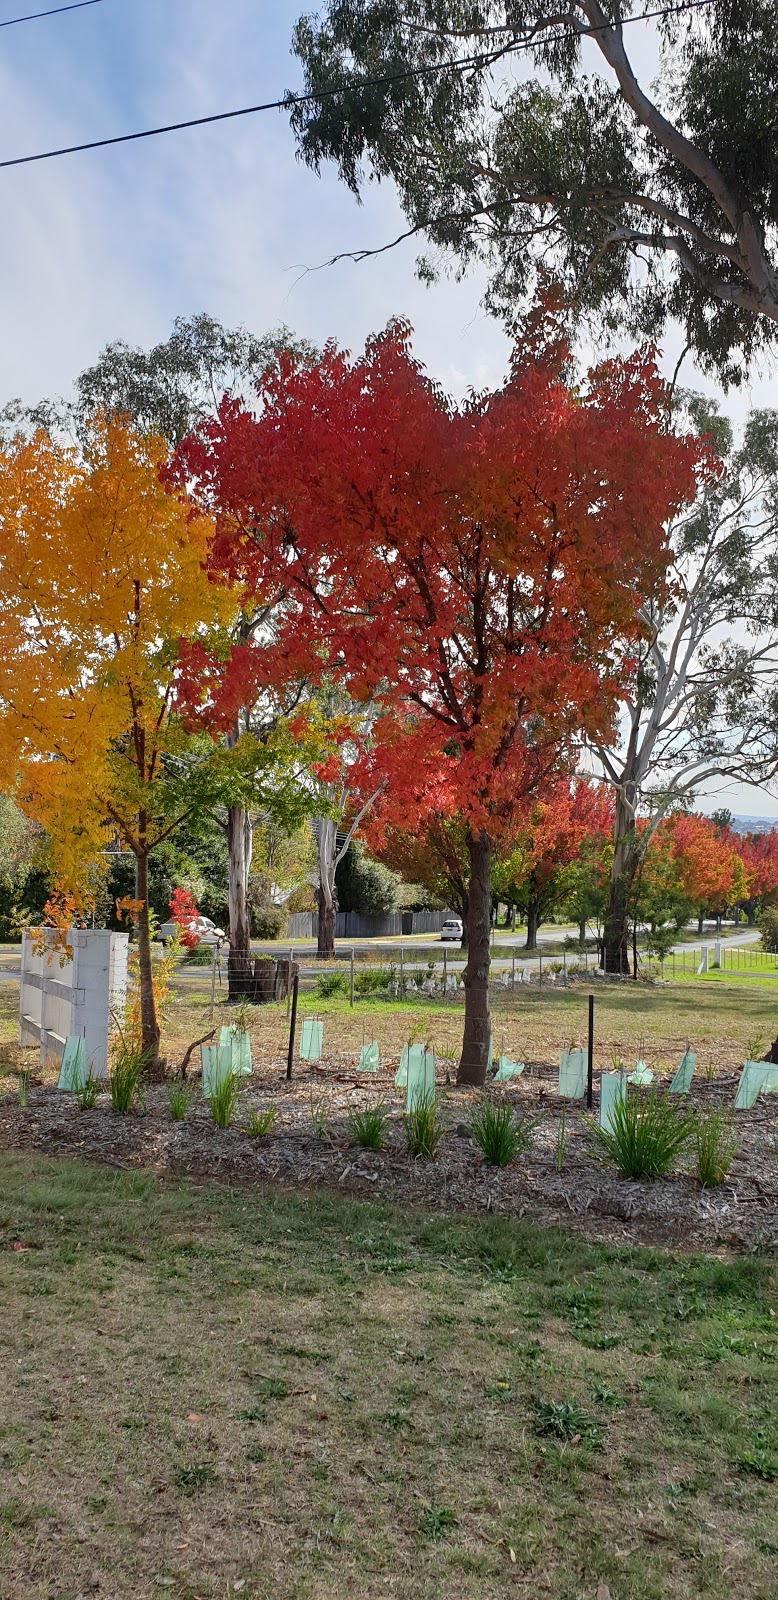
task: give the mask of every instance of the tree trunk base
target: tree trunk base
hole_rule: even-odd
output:
[[[228,1002],[238,1002],[242,1000],[254,1000],[254,973],[251,955],[231,948],[229,952],[227,965],[228,987]]]

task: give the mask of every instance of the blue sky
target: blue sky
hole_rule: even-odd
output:
[[[417,248],[411,241],[378,260],[309,272],[342,249],[385,243],[402,230],[402,217],[390,187],[373,188],[360,208],[330,170],[319,179],[299,163],[284,115],[272,113],[123,147],[0,172],[1,217],[2,400],[18,394],[26,400],[67,392],[72,379],[112,338],[145,345],[166,337],[174,316],[205,310],[228,324],[244,323],[258,332],[283,322],[320,343],[329,336],[354,349],[394,314],[408,315],[415,328],[415,352],[454,394],[501,381],[507,341],[479,307],[484,283],[478,276],[425,289],[413,276]],[[0,153],[8,157],[274,98],[301,80],[289,48],[292,26],[305,0],[104,0],[80,11],[0,31]],[[778,801],[755,791],[732,791],[723,801],[742,811],[778,815]],[[44,0],[0,0],[0,21],[46,4]],[[754,400],[769,404],[773,384],[768,378],[751,386]],[[650,63],[651,40],[643,39],[635,54]],[[728,406],[741,415],[748,397],[741,395]],[[669,340],[666,362],[672,367],[677,344]]]

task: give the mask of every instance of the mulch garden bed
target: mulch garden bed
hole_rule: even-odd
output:
[[[281,1057],[258,1066],[243,1091],[232,1127],[218,1130],[194,1077],[192,1102],[182,1123],[171,1120],[165,1086],[147,1088],[145,1114],[114,1115],[107,1093],[92,1111],[81,1112],[74,1097],[48,1084],[30,1083],[28,1107],[22,1108],[14,1094],[0,1095],[0,1148],[30,1151],[230,1185],[280,1184],[307,1192],[313,1205],[317,1189],[328,1188],[366,1198],[443,1212],[499,1213],[582,1232],[592,1240],[666,1245],[683,1250],[778,1250],[778,1099],[760,1099],[752,1111],[736,1113],[743,1144],[724,1185],[705,1191],[684,1171],[657,1182],[624,1181],[591,1158],[581,1106],[568,1108],[563,1169],[557,1171],[557,1145],[562,1105],[556,1092],[557,1068],[536,1063],[504,1089],[516,1107],[541,1118],[530,1153],[505,1170],[486,1167],[466,1128],[473,1092],[441,1085],[441,1111],[447,1130],[434,1161],[413,1160],[405,1152],[401,1119],[402,1094],[394,1088],[394,1064],[375,1074],[357,1074],[334,1055],[310,1067],[298,1067],[288,1084]],[[347,1109],[384,1096],[390,1116],[388,1148],[377,1153],[348,1144]],[[734,1102],[737,1076],[695,1079],[687,1102],[696,1109]],[[247,1111],[277,1105],[278,1117],[269,1135],[252,1139],[242,1129]],[[311,1123],[311,1096],[326,1103],[330,1121],[330,1137],[316,1138]]]

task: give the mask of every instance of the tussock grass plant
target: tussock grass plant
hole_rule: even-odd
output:
[[[440,1118],[438,1100],[433,1089],[416,1097],[410,1110],[403,1113],[403,1119],[406,1147],[409,1154],[416,1158],[432,1159],[442,1138],[444,1129]]]
[[[387,1115],[384,1098],[361,1109],[353,1108],[349,1110],[347,1119],[349,1139],[352,1144],[366,1149],[381,1150],[386,1142],[386,1133]]]
[[[231,1072],[226,1072],[212,1085],[210,1097],[210,1106],[212,1118],[218,1127],[223,1129],[230,1126],[236,1107],[240,1090],[240,1078]]]
[[[276,1123],[279,1109],[275,1106],[270,1106],[261,1111],[252,1110],[248,1113],[244,1127],[244,1131],[251,1137],[260,1137],[266,1135]]]
[[[110,1089],[113,1112],[123,1115],[129,1114],[137,1100],[142,1110],[142,1098],[140,1090],[141,1077],[150,1055],[149,1050],[142,1050],[128,1040],[122,1037],[114,1049],[111,1061],[110,1074]]]
[[[190,1103],[191,1093],[182,1079],[178,1078],[168,1084],[168,1105],[171,1118],[176,1121],[184,1120]]]
[[[504,1168],[529,1148],[536,1121],[521,1114],[514,1114],[510,1101],[484,1096],[475,1108],[469,1122],[469,1131],[481,1151],[485,1164]]]
[[[695,1174],[701,1186],[708,1188],[716,1187],[725,1180],[738,1149],[740,1141],[734,1129],[732,1116],[727,1108],[722,1107],[697,1116],[694,1133],[695,1141]]]
[[[386,967],[372,967],[358,971],[355,975],[354,989],[357,997],[364,998],[374,993],[388,990],[393,979],[394,969]]]
[[[316,1138],[323,1140],[331,1140],[331,1134],[332,1118],[330,1106],[327,1100],[324,1096],[315,1097],[312,1089],[310,1095],[310,1115],[313,1132]]]
[[[89,1072],[83,1082],[73,1087],[80,1112],[93,1109],[96,1105],[98,1097],[103,1087],[103,1080],[95,1077],[90,1066]]]
[[[328,998],[338,996],[345,996],[349,991],[349,984],[344,973],[337,972],[319,974],[317,978],[317,993],[320,998]]]
[[[603,1163],[615,1166],[620,1177],[627,1179],[653,1179],[666,1175],[694,1137],[696,1121],[694,1114],[685,1109],[666,1093],[653,1090],[642,1092],[638,1089],[629,1089],[622,1099],[617,1100],[612,1112],[611,1127],[601,1127],[591,1119],[586,1119],[593,1152]]]
[[[29,1070],[21,1070],[18,1075],[18,1101],[20,1106],[24,1108],[28,1103],[28,1094],[31,1074]]]

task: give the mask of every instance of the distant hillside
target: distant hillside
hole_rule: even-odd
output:
[[[732,829],[739,833],[746,833],[763,834],[778,830],[778,817],[769,818],[746,815],[734,815],[732,822]]]

